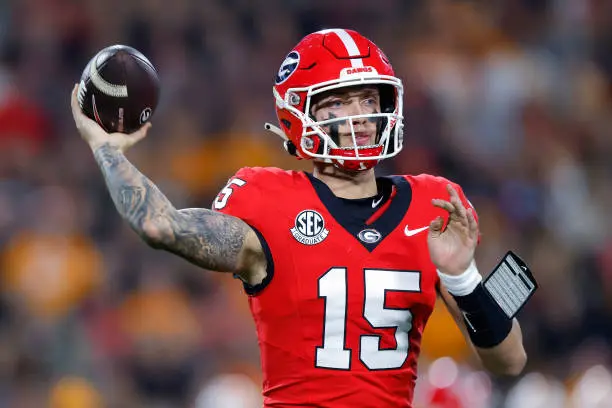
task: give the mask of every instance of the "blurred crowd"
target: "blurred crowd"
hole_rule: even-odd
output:
[[[127,157],[159,186],[177,207],[207,207],[229,176],[242,166],[268,165],[308,170],[310,163],[289,157],[276,136],[264,133],[263,122],[276,120],[271,89],[274,76],[287,51],[306,33],[327,27],[353,28],[371,38],[386,52],[405,85],[405,148],[398,157],[379,166],[379,174],[434,173],[460,183],[480,215],[482,241],[476,255],[481,271],[490,271],[509,248],[527,260],[542,287],[519,316],[529,360],[524,376],[513,380],[487,377],[474,361],[445,310],[435,311],[426,331],[415,407],[449,408],[612,408],[612,217],[607,216],[612,201],[612,3],[606,0],[256,0],[18,0],[0,3],[0,406],[10,408],[261,407],[259,358],[254,328],[240,283],[223,274],[206,273],[180,259],[147,247],[117,215],[88,147],[79,138],[69,111],[69,93],[88,60],[101,48],[116,43],[131,45],[148,56],[161,74],[162,94],[149,137],[130,151]]]

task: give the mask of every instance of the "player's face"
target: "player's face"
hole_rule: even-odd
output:
[[[317,121],[339,118],[355,115],[362,115],[376,113],[381,113],[379,88],[372,86],[359,86],[334,90],[324,94],[314,102],[311,112]],[[377,128],[377,118],[362,118],[352,118],[355,135],[355,141],[358,146],[365,146],[375,144]],[[347,120],[339,120],[322,127],[340,147],[354,146],[351,128]]]

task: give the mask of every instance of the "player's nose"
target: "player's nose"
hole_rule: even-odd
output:
[[[362,104],[357,100],[352,100],[348,107],[347,106],[349,116],[355,116],[364,115],[368,113]],[[355,117],[351,119],[354,124],[362,124],[366,122],[367,118],[362,116],[360,117]]]

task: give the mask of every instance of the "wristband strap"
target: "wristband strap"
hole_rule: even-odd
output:
[[[491,348],[502,342],[508,335],[512,328],[512,322],[505,314],[498,304],[487,292],[482,283],[483,279],[478,270],[473,259],[465,272],[460,275],[450,275],[437,271],[441,282],[453,297],[461,310],[472,342],[476,346],[482,348]]]
[[[482,348],[490,348],[498,345],[507,337],[511,330],[513,325],[512,320],[508,318],[501,308],[489,294],[482,284],[478,284],[471,294],[463,296],[453,296],[462,312],[468,331],[470,338],[475,346]]]
[[[464,296],[472,293],[477,286],[482,282],[482,277],[477,268],[474,260],[473,259],[468,268],[460,275],[453,276],[437,271],[439,276],[440,280],[451,295],[456,296]]]

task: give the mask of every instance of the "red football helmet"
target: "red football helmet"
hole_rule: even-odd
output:
[[[403,119],[402,114],[403,87],[400,79],[396,77],[387,57],[375,44],[355,31],[340,29],[330,29],[316,32],[304,37],[289,53],[281,65],[275,80],[273,91],[276,101],[276,110],[281,129],[266,123],[266,128],[284,138],[287,150],[299,158],[310,158],[323,161],[351,171],[365,170],[371,168],[382,159],[395,156],[402,148]],[[381,112],[364,115],[355,115],[318,121],[310,114],[313,97],[335,89],[360,85],[378,87],[380,94]],[[375,144],[361,147],[357,143],[353,123],[360,118],[366,118],[377,123],[377,132]],[[349,123],[354,145],[342,148],[338,142],[323,129],[334,121]]]

